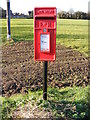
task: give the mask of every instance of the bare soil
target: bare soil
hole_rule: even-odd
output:
[[[32,41],[28,41],[30,42],[17,42],[12,45],[3,45],[2,48],[2,53],[3,51],[2,58],[2,92],[3,96],[10,96],[13,94],[20,93],[24,93],[28,92],[28,89],[33,90],[35,90],[42,89],[43,85],[43,62],[38,62],[34,61],[34,45]],[[63,46],[59,45],[57,45],[56,52],[56,61],[54,62],[48,62],[48,86],[61,88],[64,87],[77,85],[75,86],[82,86],[84,87],[88,85],[89,84],[88,75],[88,59],[81,53],[70,48],[67,48]]]

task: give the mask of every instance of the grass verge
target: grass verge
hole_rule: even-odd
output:
[[[46,101],[44,101],[42,97],[43,91],[41,90],[32,92],[30,91],[29,90],[28,94],[23,95],[21,94],[14,95],[8,98],[0,97],[1,105],[0,104],[2,111],[1,109],[2,115],[2,120],[5,120],[7,118],[12,118],[12,112],[20,106],[25,106],[23,105],[27,104],[30,100],[33,106],[34,102],[40,109],[46,109],[47,111],[50,110],[55,118],[64,117],[66,117],[78,120],[78,119],[82,120],[87,119],[89,118],[89,114],[90,112],[88,107],[89,105],[89,100],[88,98],[90,86],[88,86],[84,88],[80,87],[76,87],[70,88],[72,87],[67,87],[62,89],[50,88],[48,88],[48,100]]]

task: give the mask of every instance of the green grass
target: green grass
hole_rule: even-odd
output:
[[[66,46],[71,47],[78,50],[78,51],[82,52],[86,55],[88,55],[88,21],[82,20],[58,20],[57,23],[57,43],[61,43],[61,44]]]
[[[59,43],[68,47],[72,47],[72,48],[84,53],[86,55],[88,55],[88,21],[86,20],[70,20],[58,19],[57,22],[57,37],[56,41],[58,45]],[[33,26],[34,23],[32,19],[12,19],[11,22],[11,35],[13,40],[16,41],[28,40],[32,40],[34,39],[34,35]],[[2,21],[2,41],[5,42],[6,40],[7,31],[6,26],[7,22],[4,18]]]
[[[12,111],[17,108],[17,106],[23,105],[27,103],[29,100],[34,101],[37,105],[38,106],[42,107],[51,109],[52,112],[54,116],[58,117],[59,116],[69,116],[70,118],[81,119],[81,120],[85,118],[88,114],[88,109],[87,105],[89,100],[87,96],[89,96],[88,90],[89,87],[81,88],[83,87],[76,87],[70,88],[72,87],[68,87],[60,90],[59,89],[49,88],[48,91],[48,99],[47,101],[43,101],[42,98],[42,91],[33,92],[29,92],[29,93],[25,95],[20,95],[22,94],[15,95],[9,98],[0,97],[0,107],[2,103],[2,115],[3,119],[5,119],[12,116]],[[77,50],[85,54],[86,55],[88,55],[88,21],[86,20],[68,20],[58,19],[57,22],[57,34],[56,43],[64,45],[68,47],[72,47],[72,48]],[[11,22],[11,34],[12,38],[15,42],[25,40],[33,40],[34,38],[33,33],[34,35],[33,26],[33,20],[29,19],[12,19]],[[2,21],[2,33],[0,33],[1,38],[4,43],[6,42],[7,30],[6,26],[7,22],[4,18]],[[76,106],[76,110],[74,111],[68,110],[66,109],[69,104],[70,104],[72,108]],[[61,105],[62,105],[61,107],[57,107],[59,103]],[[59,115],[58,111],[61,111]],[[1,30],[1,25],[0,28]],[[1,22],[1,18],[0,20]]]
[[[25,19],[16,19],[18,20],[14,19],[12,20],[11,21],[11,31],[12,39],[15,41],[29,40],[33,40],[33,20],[29,19],[31,20]],[[5,42],[6,41],[7,31],[6,27],[7,23],[6,19],[5,21],[4,19],[2,22],[2,35],[3,33],[2,37],[2,41]]]
[[[35,103],[41,110],[43,108],[47,110],[48,108],[51,111],[54,117],[64,117],[66,116],[70,118],[78,119],[82,120],[85,119],[86,116],[88,116],[88,92],[90,88],[89,86],[88,86],[84,88],[80,87],[72,87],[74,88],[69,87],[61,89],[52,88],[48,88],[48,100],[46,101],[44,101],[42,97],[43,91],[41,90],[34,92],[29,91],[29,93],[25,95],[20,94],[14,95],[8,98],[0,97],[0,101],[2,101],[2,115],[3,119],[5,119],[12,116],[12,111],[16,109],[18,106],[22,106],[25,107],[23,106],[29,102],[27,101],[31,101],[32,105]],[[72,111],[73,107],[77,108],[74,111],[73,109]],[[71,108],[69,111],[69,107]],[[59,111],[61,112],[58,112]]]

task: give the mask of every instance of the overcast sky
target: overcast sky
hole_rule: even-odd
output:
[[[58,10],[63,10],[67,11],[71,8],[75,9],[73,10],[75,11],[79,11],[77,10],[85,12],[89,11],[88,10],[88,3],[90,0],[10,0],[11,4],[11,10],[14,12],[26,13],[30,10],[33,10],[35,6],[36,7],[57,7]],[[6,1],[8,0],[0,0],[0,6],[5,9],[6,9]]]

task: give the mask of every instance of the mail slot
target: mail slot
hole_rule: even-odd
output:
[[[54,61],[56,58],[56,8],[54,7],[46,8],[48,7],[42,7],[40,8],[35,8],[34,11],[34,59],[40,61]]]

